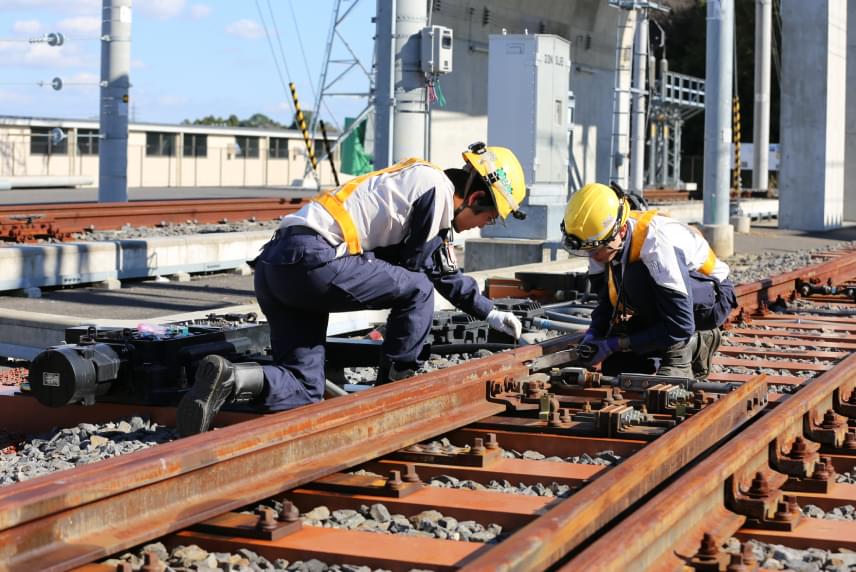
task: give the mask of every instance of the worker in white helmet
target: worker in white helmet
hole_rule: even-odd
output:
[[[629,372],[700,378],[708,376],[712,356],[720,345],[721,327],[737,303],[727,264],[716,257],[709,245],[698,230],[654,211],[631,211],[627,196],[616,186],[591,183],[573,194],[567,206],[562,225],[564,247],[572,253],[589,257],[589,276],[599,295],[599,302],[592,314],[592,322],[580,345],[581,358],[589,365],[602,364],[602,372],[608,375]]]
[[[325,391],[325,343],[329,313],[369,309],[390,309],[383,345],[383,361],[378,373],[379,382],[394,381],[411,375],[416,369],[432,323],[435,289],[457,307],[516,339],[521,335],[522,323],[513,313],[496,310],[491,300],[481,294],[475,281],[458,270],[452,247],[452,233],[482,227],[510,215],[521,219],[525,216],[519,205],[527,195],[522,166],[509,149],[476,143],[463,153],[464,168],[443,170],[423,160],[411,159],[351,180],[339,188],[321,194],[296,213],[284,217],[275,237],[265,246],[255,265],[255,292],[270,326],[273,364],[233,363],[218,355],[205,356],[196,370],[194,385],[182,399],[178,413],[178,429],[184,436],[207,430],[215,413],[226,403],[247,402],[260,410],[279,411],[321,400]]]

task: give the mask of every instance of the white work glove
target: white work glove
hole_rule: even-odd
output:
[[[518,318],[512,313],[494,309],[490,311],[486,319],[490,327],[506,334],[512,337],[516,340],[522,335],[522,324]]]

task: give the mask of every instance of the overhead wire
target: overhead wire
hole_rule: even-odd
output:
[[[308,62],[304,48],[300,31],[296,15],[294,11],[293,0],[290,0],[288,3],[295,29],[301,54],[307,74],[313,97],[313,101],[316,97],[317,93]],[[270,0],[268,0],[268,4],[270,7]]]
[[[297,110],[290,96],[290,90],[288,87],[288,83],[283,75],[281,67],[272,41],[270,35],[262,10],[259,4],[259,0],[255,0],[256,7],[264,30],[279,79],[287,100],[290,101],[295,114]],[[282,61],[285,68],[286,75],[290,75],[286,61]]]

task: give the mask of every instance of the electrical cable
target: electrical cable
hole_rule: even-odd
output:
[[[290,90],[288,87],[288,83],[282,73],[276,54],[262,10],[259,4],[259,0],[255,0],[256,7],[264,30],[279,79],[287,100],[291,103],[292,108],[296,115],[296,108],[290,96]],[[287,67],[287,63],[283,62],[286,68],[286,75],[290,75]]]
[[[317,93],[308,62],[304,48],[300,31],[293,5],[293,0],[288,2],[297,37],[300,50],[313,96],[313,100],[316,99]],[[270,0],[267,1],[270,8]],[[314,111],[318,114],[318,109]]]

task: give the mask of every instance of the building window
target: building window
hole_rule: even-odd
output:
[[[259,158],[259,138],[251,136],[236,136],[236,157],[255,158]]]
[[[99,155],[99,143],[100,139],[98,130],[94,129],[77,129],[77,147],[79,155]]]
[[[68,153],[68,141],[64,136],[61,141],[57,142],[52,141],[52,137],[51,132],[53,128],[47,127],[31,127],[30,153],[34,155],[45,155],[58,154],[63,155]]]
[[[207,157],[207,135],[203,134],[183,134],[183,155],[186,157]]]
[[[175,133],[151,132],[146,133],[146,156],[175,156]]]
[[[276,159],[288,159],[288,139],[284,138],[270,138],[269,154],[269,158]]]

